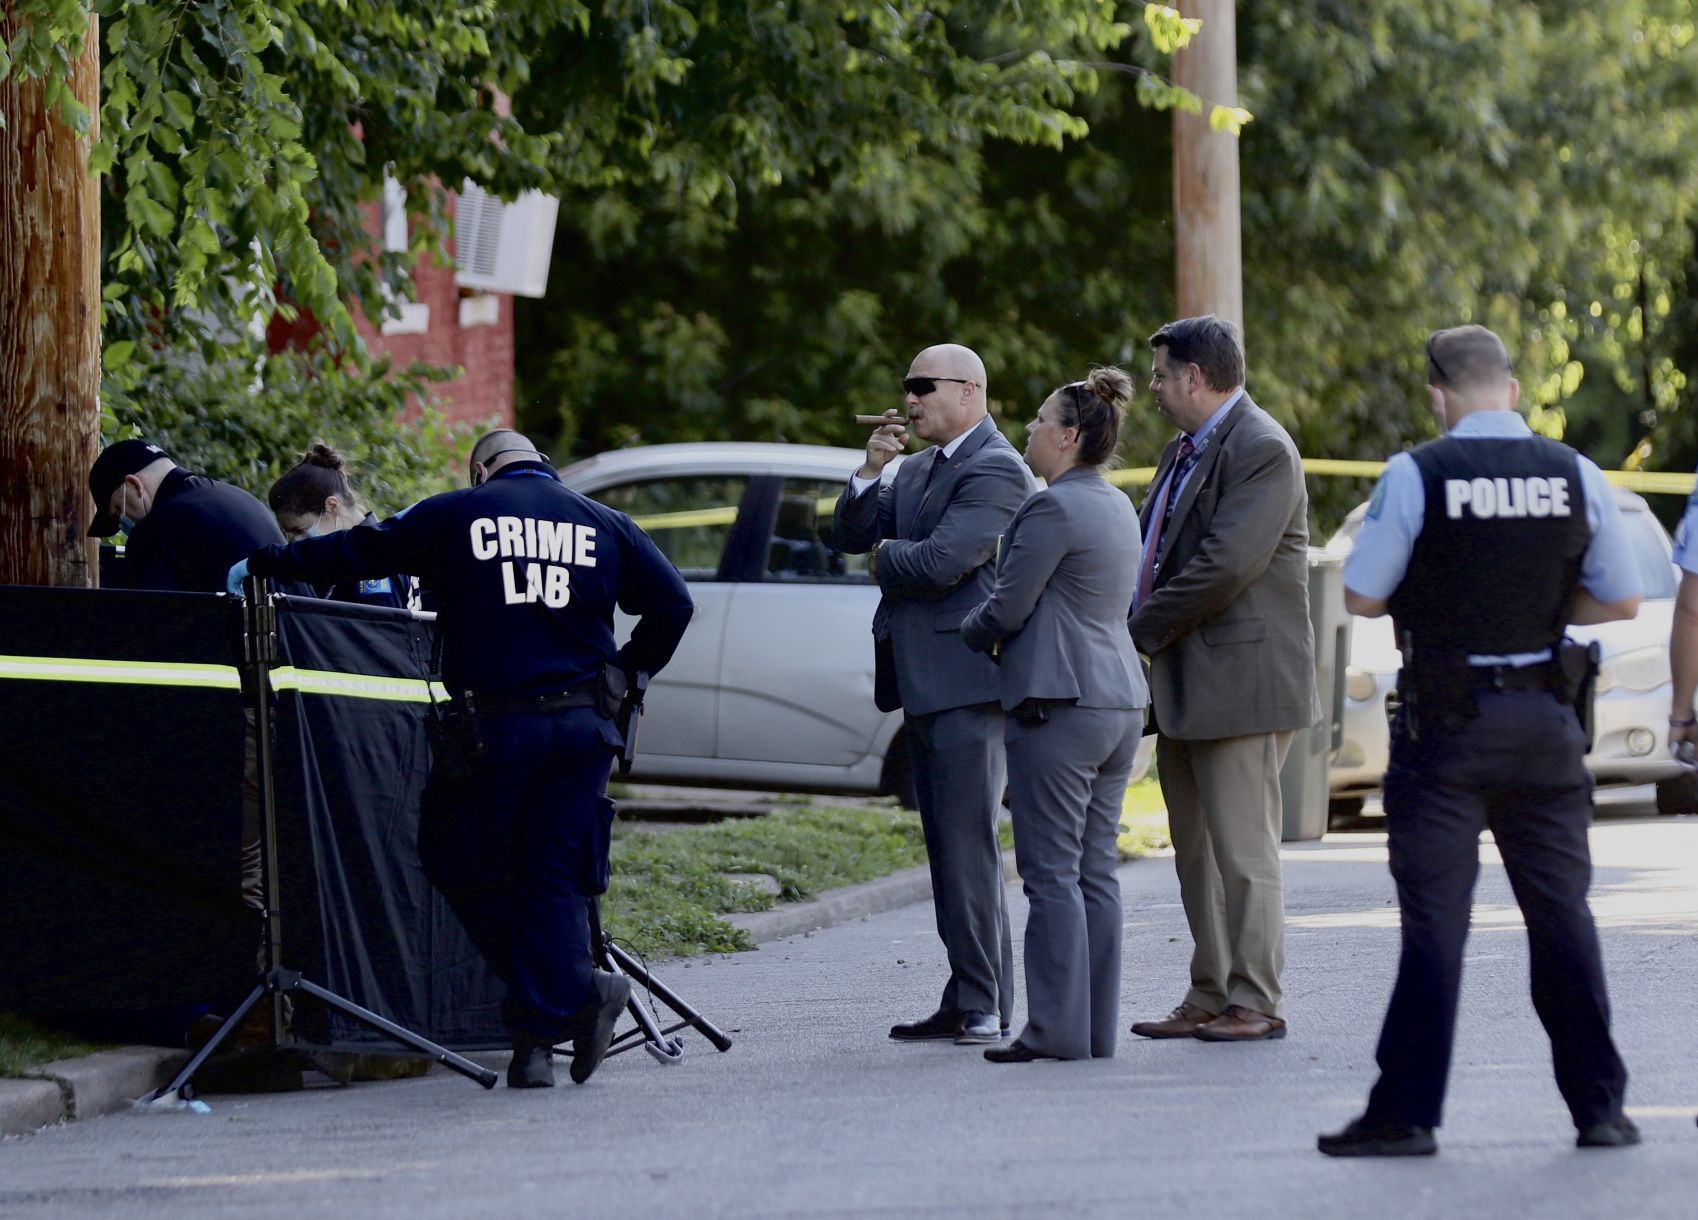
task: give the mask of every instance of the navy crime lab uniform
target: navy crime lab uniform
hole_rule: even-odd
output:
[[[1369,1097],[1367,1120],[1435,1128],[1442,1116],[1481,830],[1490,827],[1528,929],[1533,1004],[1550,1038],[1556,1081],[1578,1129],[1621,1116],[1627,1073],[1611,1039],[1609,1007],[1596,929],[1587,903],[1592,782],[1583,764],[1585,745],[1577,715],[1549,687],[1553,651],[1565,631],[1577,584],[1605,603],[1638,595],[1641,586],[1613,494],[1595,465],[1566,446],[1535,436],[1512,410],[1467,415],[1448,437],[1391,458],[1346,566],[1345,585],[1360,596],[1388,600],[1404,656],[1398,689],[1407,690],[1413,658],[1429,657],[1465,667],[1455,701],[1416,708],[1413,734],[1407,708],[1392,723],[1390,762],[1383,783],[1390,861],[1403,919],[1399,971],[1376,1053],[1381,1074]]]
[[[455,776],[437,759],[421,812],[420,851],[428,876],[449,900],[489,963],[509,984],[507,1020],[511,1028],[540,1040],[560,1041],[593,994],[587,902],[606,886],[612,805],[603,794],[620,734],[598,706],[541,707],[540,699],[597,689],[606,665],[654,674],[670,660],[694,609],[681,576],[630,518],[564,487],[547,463],[523,460],[500,468],[480,485],[427,498],[388,520],[257,552],[250,560],[251,573],[322,584],[399,571],[417,573],[436,593],[444,682],[463,708],[468,692],[479,730],[482,746],[467,775]],[[612,619],[615,606],[639,618],[629,643],[616,649]]]
[[[282,543],[283,536],[272,513],[251,494],[232,485],[174,468],[160,482],[147,515],[134,526],[125,542],[124,585],[134,589],[224,592],[226,572],[255,548]]]

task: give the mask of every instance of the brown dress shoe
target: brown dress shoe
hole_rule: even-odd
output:
[[[1217,1015],[1184,1001],[1164,1019],[1138,1022],[1131,1026],[1131,1033],[1147,1038],[1156,1039],[1189,1037],[1208,1022],[1218,1019]]]
[[[1277,1039],[1286,1037],[1286,1022],[1282,1019],[1270,1016],[1236,1005],[1229,1005],[1223,1014],[1195,1029],[1193,1036],[1200,1040],[1219,1042]]]

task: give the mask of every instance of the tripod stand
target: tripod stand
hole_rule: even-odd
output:
[[[599,899],[592,897],[588,905],[592,952],[599,967],[629,977],[667,1005],[681,1020],[662,1029],[653,1013],[640,1002],[634,990],[626,1006],[638,1026],[615,1037],[606,1054],[613,1055],[632,1048],[640,1042],[657,1061],[665,1065],[675,1065],[682,1061],[683,1045],[673,1034],[685,1028],[695,1028],[722,1054],[732,1046],[732,1040],[675,993],[655,979],[647,968],[615,943],[602,927],[599,910]]]
[[[259,792],[263,819],[263,861],[265,877],[265,969],[252,991],[169,1083],[139,1099],[145,1104],[174,1096],[186,1100],[192,1096],[192,1079],[260,1001],[269,999],[270,1045],[283,1050],[312,1047],[285,1033],[285,997],[293,993],[309,996],[486,1087],[494,1088],[497,1074],[309,980],[282,964],[282,935],[271,706],[272,685],[269,673],[278,660],[275,607],[260,578],[249,577],[244,588],[243,629],[243,658],[249,673],[257,738]]]

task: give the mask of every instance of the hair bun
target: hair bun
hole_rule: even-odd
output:
[[[1125,371],[1115,366],[1099,366],[1091,370],[1084,382],[1085,388],[1094,396],[1112,407],[1123,408],[1130,402],[1133,390],[1132,380]]]
[[[302,462],[339,471],[345,467],[345,461],[340,454],[322,441],[315,441],[303,457]]]

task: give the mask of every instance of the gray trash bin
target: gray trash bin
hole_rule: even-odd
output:
[[[1318,839],[1325,834],[1328,820],[1330,763],[1343,738],[1344,685],[1349,656],[1351,618],[1344,608],[1343,557],[1315,547],[1308,550],[1308,586],[1310,613],[1315,639],[1316,682],[1322,717],[1313,727],[1299,732],[1293,741],[1280,775],[1283,810],[1283,841]]]

